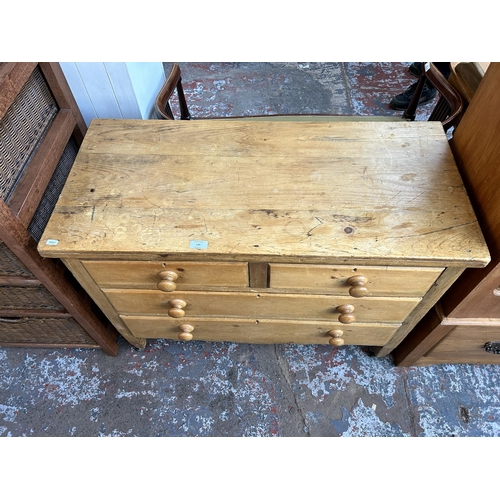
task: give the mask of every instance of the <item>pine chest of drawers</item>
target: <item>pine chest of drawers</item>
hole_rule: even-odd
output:
[[[390,353],[467,267],[485,267],[490,256],[439,122],[278,122],[223,120],[171,121],[93,120],[64,189],[38,246],[42,256],[61,258],[123,336],[136,347],[144,347],[148,338],[256,343],[349,344],[377,346],[379,355]]]

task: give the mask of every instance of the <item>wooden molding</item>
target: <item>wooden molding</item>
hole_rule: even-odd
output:
[[[70,110],[60,110],[26,168],[16,188],[8,202],[8,206],[14,214],[27,227],[32,219],[71,135],[71,132],[75,125],[74,117]]]
[[[39,66],[51,89],[55,99],[61,109],[70,109],[75,119],[75,124],[73,136],[80,146],[87,131],[87,127],[82,115],[61,68],[58,63],[50,62],[40,62]]]
[[[4,63],[0,68],[0,120],[2,119],[10,106],[20,91],[22,87],[26,82],[38,63],[33,62],[31,63]]]

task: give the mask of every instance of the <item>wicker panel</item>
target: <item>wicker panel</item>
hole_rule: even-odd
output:
[[[27,269],[23,265],[16,256],[5,244],[1,239],[0,241],[0,275],[13,276],[18,276],[25,277],[34,278],[34,275]]]
[[[96,343],[78,323],[72,318],[36,318],[32,317],[14,318],[10,318],[0,317],[0,344],[35,344],[58,345],[69,345],[80,344],[83,346],[89,346],[96,347]]]
[[[54,172],[41,201],[28,228],[28,230],[35,240],[39,242],[68,176],[77,154],[79,148],[75,140],[71,138],[68,143]]]
[[[68,176],[79,149],[75,140],[71,137],[65,149],[50,181],[39,205],[29,225],[28,230],[37,243],[40,239]],[[34,277],[32,273],[26,268],[4,243],[0,239],[0,275]]]
[[[37,66],[0,122],[0,199],[7,200],[12,190],[23,171],[40,140],[43,136],[58,111],[58,107],[40,70]]]
[[[41,309],[53,311],[64,311],[64,309],[58,301],[47,291],[43,285],[39,284],[32,284],[34,285],[20,287],[18,286],[0,285],[0,309]]]

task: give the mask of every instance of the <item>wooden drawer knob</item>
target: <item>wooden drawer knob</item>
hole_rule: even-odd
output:
[[[342,305],[337,307],[337,312],[339,312],[340,316],[338,317],[338,321],[344,324],[348,324],[352,323],[356,321],[356,317],[352,314],[356,308],[352,305],[346,304],[347,305]]]
[[[179,340],[185,341],[189,341],[193,339],[193,336],[191,332],[194,330],[194,327],[188,324],[184,324],[179,326],[179,330],[181,331],[178,336]]]
[[[171,317],[176,318],[180,318],[184,317],[185,313],[186,312],[182,309],[186,306],[186,302],[180,299],[173,299],[168,302],[171,308],[171,309],[168,310],[168,315]]]
[[[365,286],[368,280],[364,276],[360,275],[355,276],[351,277],[347,280],[347,284],[350,286],[349,293],[352,297],[361,297],[366,296],[369,292]]]
[[[333,346],[340,346],[344,345],[344,340],[341,338],[344,332],[341,330],[331,330],[327,332],[331,337],[329,341],[329,344]]]
[[[176,284],[173,282],[178,279],[178,274],[172,271],[161,271],[158,275],[160,280],[157,284],[157,288],[162,291],[166,292],[170,292],[176,290]]]

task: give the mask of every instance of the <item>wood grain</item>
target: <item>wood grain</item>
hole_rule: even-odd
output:
[[[341,311],[336,311],[341,305],[353,305],[353,312],[358,322],[401,323],[417,304],[420,299],[402,298],[373,298],[369,297],[353,300],[340,296],[318,295],[227,292],[176,292],[165,294],[159,291],[103,289],[104,293],[119,313],[166,314],[170,307],[168,303],[173,299],[179,299],[185,301],[187,305],[184,309],[187,315],[194,317],[201,316],[274,318],[289,319],[306,319],[330,321],[337,321]]]
[[[281,343],[316,344],[328,344],[331,337],[327,331],[338,328],[338,324],[321,322],[311,322],[247,319],[207,318],[191,318],[187,317],[180,319],[166,318],[155,316],[143,316],[125,315],[120,317],[127,325],[136,337],[149,338],[166,338],[178,340],[179,326],[187,323],[195,328],[192,332],[193,340],[213,341],[217,342],[226,341],[246,343],[276,344]],[[344,333],[342,337],[346,345],[350,344],[367,345],[383,345],[395,329],[394,325],[355,324],[342,326]]]
[[[144,338],[274,343],[281,342],[351,344],[380,346],[379,355],[385,355],[397,346],[467,267],[484,267],[491,259],[441,125],[428,122],[330,122],[314,123],[214,120],[192,122],[118,120],[94,120],[38,248],[43,256],[61,257],[116,326],[136,345]],[[157,291],[161,271],[169,272],[168,292]],[[353,282],[365,288],[349,295]]]
[[[133,346],[139,348],[145,348],[145,343],[144,339],[138,339],[131,333],[118,316],[115,310],[111,305],[106,297],[83,266],[79,260],[69,259],[64,261],[66,267],[72,272],[79,282],[98,306],[101,310],[112,323],[116,330],[120,334]]]
[[[354,268],[350,266],[320,266],[314,265],[306,266],[294,264],[274,264],[270,265],[270,288],[295,290],[299,289],[319,292],[344,293],[348,292],[350,287],[348,283],[349,278],[360,274],[367,278],[366,286],[369,296],[395,296],[422,297],[442,272],[443,268],[428,268],[380,267],[359,266]]]
[[[39,65],[42,72],[50,87],[58,106],[62,109],[67,109],[72,112],[75,123],[73,130],[73,136],[78,145],[80,146],[87,131],[87,126],[69,86],[59,63],[49,62],[40,62]]]
[[[378,356],[384,356],[392,352],[407,336],[418,324],[421,319],[427,314],[447,290],[453,285],[463,272],[463,268],[450,267],[445,269],[428,292],[422,299],[411,313],[410,313],[401,326],[387,344],[380,349]],[[421,355],[426,352],[425,344],[419,345],[417,351],[421,350]],[[432,341],[429,337],[426,341],[432,344]],[[412,354],[417,356],[416,352]]]
[[[215,288],[221,287],[226,288],[248,288],[249,284],[248,269],[247,263],[233,262],[223,262],[211,263],[207,262],[163,261],[152,262],[130,261],[108,261],[84,260],[83,265],[91,275],[97,284],[103,287],[126,288],[144,288],[157,289],[157,284],[160,279],[159,274],[164,271],[174,271],[178,276],[175,282],[177,290],[194,289],[206,287]]]
[[[448,265],[483,266],[490,260],[479,227],[457,170],[445,136],[438,123],[309,123],[235,122],[227,120],[209,120],[190,123],[180,122],[120,120],[94,120],[40,245],[41,254],[49,256],[77,256],[91,250],[98,257],[109,253],[138,254],[141,247],[154,254],[189,255],[192,240],[207,241],[204,257],[219,258],[229,254],[239,259],[270,257],[321,259],[377,264]],[[58,246],[49,246],[43,243],[48,239],[58,239]]]
[[[500,96],[498,92],[498,83],[500,79],[500,63],[490,63],[489,67],[477,90],[475,95],[454,135],[451,145],[466,186],[470,193],[471,199],[480,221],[493,258],[500,257],[500,199],[498,195],[498,187],[500,183],[500,169],[490,167],[497,164],[500,153],[500,142],[497,137],[500,129],[500,117],[496,110],[500,104]]]
[[[463,363],[500,364],[500,355],[486,352],[484,348],[486,342],[500,342],[500,324],[489,326],[485,320],[481,323],[456,325],[436,346],[427,353],[424,358],[426,362],[432,361],[435,362],[443,361],[449,363]]]

